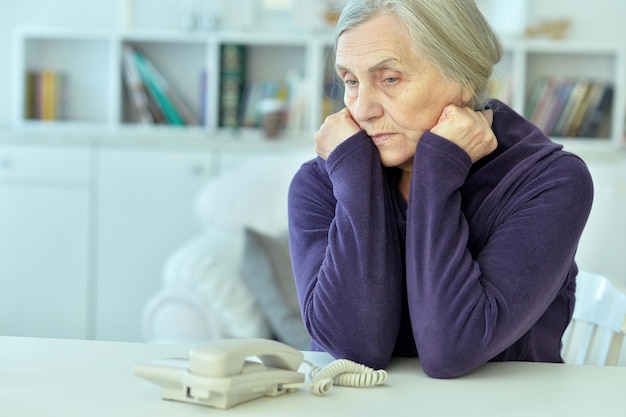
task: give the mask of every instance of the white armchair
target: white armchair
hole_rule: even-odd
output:
[[[300,315],[289,257],[287,235],[287,193],[292,177],[303,162],[316,156],[310,151],[292,151],[260,157],[253,162],[209,180],[199,192],[195,202],[195,211],[204,229],[170,255],[164,266],[161,289],[153,295],[144,308],[142,323],[144,339],[149,342],[164,343],[198,343],[228,337],[253,337],[274,338],[301,349],[307,349],[309,341]]]

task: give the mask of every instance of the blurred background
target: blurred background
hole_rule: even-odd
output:
[[[181,265],[180,249],[220,219],[231,227],[235,217],[268,214],[270,232],[281,233],[285,191],[291,171],[277,172],[271,181],[262,173],[248,171],[250,194],[274,196],[272,203],[241,200],[221,175],[237,167],[252,166],[263,158],[285,157],[298,163],[312,156],[311,135],[326,114],[342,100],[330,83],[327,53],[331,50],[332,21],[342,0],[32,0],[2,1],[0,19],[0,141],[0,334],[73,337],[136,341],[146,339],[141,326],[144,309],[168,278],[167,262],[175,257],[182,272],[207,270],[206,264]],[[480,0],[478,4],[505,42],[506,52],[494,79],[494,93],[532,120],[536,99],[550,81],[597,80],[613,94],[611,105],[599,113],[607,127],[596,135],[581,137],[573,132],[550,135],[587,161],[596,185],[595,204],[576,259],[583,270],[604,274],[626,284],[626,160],[624,136],[626,17],[626,2],[567,0]],[[223,45],[246,45],[246,75],[250,84],[280,83],[278,97],[289,102],[289,119],[276,138],[268,138],[258,120],[249,133],[236,123],[231,126],[217,109],[225,104],[224,78],[199,78],[206,66],[210,74],[228,75],[220,65],[228,60]],[[125,82],[121,56],[125,46],[141,48],[179,91],[193,113],[180,127],[143,125],[131,99],[131,89]],[[27,71],[44,69],[49,64],[68,72],[72,112],[66,121],[43,122],[26,113]],[[217,188],[233,198],[229,213],[211,206],[212,194],[205,190]],[[244,102],[244,87],[240,82],[235,107]],[[270,181],[282,186],[278,191],[265,188]]]

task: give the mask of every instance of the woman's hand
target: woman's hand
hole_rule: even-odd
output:
[[[341,143],[361,130],[352,117],[348,109],[344,109],[327,117],[318,131],[314,134],[315,144],[315,151],[322,159],[326,160],[332,151]]]
[[[468,107],[459,107],[455,105],[448,105],[444,109],[437,123],[431,130],[431,132],[449,140],[465,150],[470,157],[473,163],[485,156],[493,152],[497,147],[497,140],[491,128],[493,120],[493,110],[476,111]]]

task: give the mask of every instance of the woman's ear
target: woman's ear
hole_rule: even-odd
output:
[[[471,102],[473,97],[473,92],[466,88],[462,88],[462,102],[466,104]]]

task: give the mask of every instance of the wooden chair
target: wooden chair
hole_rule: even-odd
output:
[[[563,357],[566,363],[574,364],[617,365],[626,331],[626,290],[604,276],[587,272],[581,271],[577,277],[576,304],[572,320],[563,337]]]

